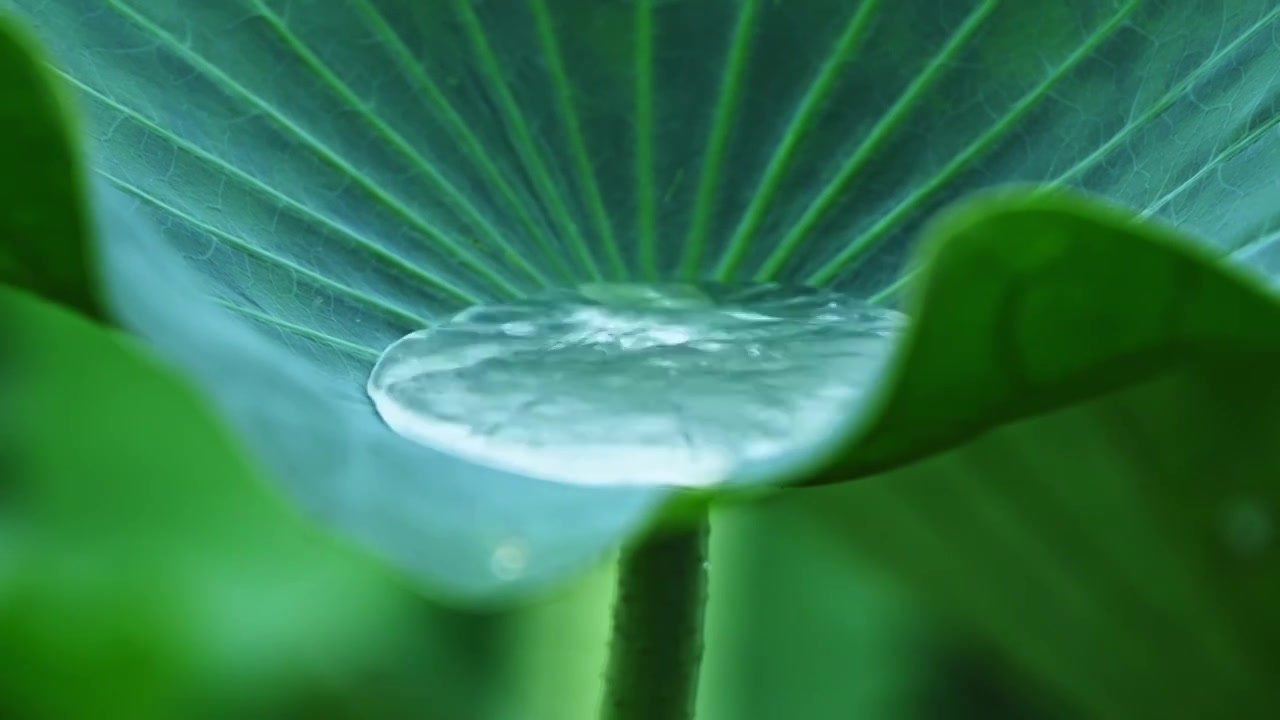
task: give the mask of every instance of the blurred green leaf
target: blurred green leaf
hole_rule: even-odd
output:
[[[909,713],[926,687],[924,672],[930,650],[917,603],[872,572],[851,572],[845,546],[831,542],[825,528],[793,522],[794,512],[765,502],[718,508],[713,517],[706,655],[699,692],[699,720],[761,720],[859,718],[923,719],[931,716]]]
[[[932,212],[963,194],[996,183],[1030,181],[1090,191],[1199,235],[1209,254],[1237,256],[1269,272],[1276,247],[1277,55],[1272,41],[1280,13],[1268,0],[1072,3],[1069,17],[993,0],[782,4],[765,0],[599,3],[576,0],[395,2],[80,0],[58,3],[6,0],[48,43],[66,81],[78,91],[92,145],[94,242],[104,313],[149,341],[197,386],[298,500],[442,594],[473,601],[533,591],[582,568],[646,527],[670,497],[664,490],[570,488],[489,470],[402,441],[377,421],[361,388],[375,356],[387,343],[471,302],[515,298],[541,287],[603,278],[714,277],[828,284],[883,299],[894,298],[913,239]],[[921,319],[882,398],[883,417],[861,416],[824,446],[739,472],[740,484],[847,477],[934,452],[999,422],[1077,399],[1158,369],[1140,354],[1168,352],[1173,342],[1274,341],[1264,325],[1202,323],[1195,311],[1246,310],[1259,323],[1275,314],[1274,302],[1172,242],[1076,204],[1047,200],[1001,212],[992,202],[971,212],[991,217],[924,254],[932,284],[915,309]],[[1211,300],[1163,324],[1178,306],[1144,295],[1153,289],[1176,295],[1181,274],[1208,284]],[[1076,282],[1124,286],[1116,295],[1070,291]],[[1117,306],[1137,308],[1128,323],[1097,323]],[[1088,235],[1096,230],[1114,238],[1104,253]]]
[[[0,84],[8,100],[0,105],[0,125],[8,170],[0,173],[0,196],[5,197],[6,209],[0,216],[0,237],[8,240],[0,245],[0,282],[25,287],[96,317],[102,313],[93,250],[88,247],[85,216],[76,210],[83,202],[78,139],[73,137],[79,128],[67,122],[61,88],[51,83],[48,70],[38,61],[34,42],[8,17],[0,17]]]
[[[359,555],[305,522],[262,482],[237,445],[189,388],[130,340],[12,288],[0,287],[0,313],[6,328],[6,371],[0,383],[5,401],[0,447],[7,456],[6,491],[0,514],[0,711],[24,718],[188,718],[219,709],[215,702],[269,703],[273,694],[332,673],[357,671],[392,644],[412,605],[404,589]]]
[[[1280,694],[1273,680],[1280,667],[1280,627],[1275,610],[1280,584],[1276,536],[1280,470],[1280,384],[1275,377],[1277,353],[1222,353],[1211,359],[1183,357],[1158,378],[1054,414],[1009,425],[955,451],[858,483],[784,495],[777,500],[778,534],[816,523],[863,561],[896,578],[945,616],[975,630],[1035,676],[1039,685],[1067,701],[1075,716],[1095,718],[1265,717],[1280,706]]]

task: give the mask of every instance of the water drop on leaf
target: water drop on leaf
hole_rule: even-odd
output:
[[[595,284],[574,290],[560,290],[509,304],[473,307],[436,326],[410,334],[385,349],[368,382],[368,391],[386,424],[409,439],[491,465],[550,480],[589,484],[659,484],[699,486],[721,481],[738,464],[766,459],[824,437],[863,397],[886,360],[895,335],[906,325],[904,315],[828,290],[777,286]]]

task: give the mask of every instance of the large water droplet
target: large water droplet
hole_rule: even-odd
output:
[[[472,307],[435,327],[409,334],[386,349],[369,378],[368,391],[381,417],[398,433],[417,442],[498,467],[547,479],[575,483],[705,485],[720,481],[739,463],[765,459],[822,438],[863,396],[885,362],[894,336],[905,326],[905,315],[828,290],[766,286],[596,284],[548,293],[509,304]]]

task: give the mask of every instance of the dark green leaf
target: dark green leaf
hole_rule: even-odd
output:
[[[0,173],[0,197],[4,197],[5,209],[0,215],[0,282],[27,288],[96,316],[101,309],[93,250],[88,246],[84,214],[76,211],[83,199],[78,142],[71,137],[76,129],[65,120],[64,100],[33,52],[34,44],[9,18],[0,17],[0,87],[4,87],[7,100],[0,104],[0,131],[3,135],[5,171]]]
[[[1008,191],[985,195],[941,217],[928,234],[932,242],[924,254],[926,270],[915,305],[914,324],[886,386],[882,406],[869,410],[867,431],[855,432],[841,455],[824,463],[818,481],[837,481],[903,463],[972,436],[995,423],[1029,416],[1145,378],[1197,355],[1229,349],[1280,350],[1280,302],[1253,276],[1224,269],[1188,240],[1157,226],[1134,223],[1125,213],[1069,197],[1055,197],[1039,192]]]
[[[776,504],[774,533],[787,534],[796,524],[823,527],[859,558],[898,580],[938,611],[979,634],[1033,673],[1040,686],[1066,700],[1081,718],[1264,717],[1280,703],[1273,677],[1280,664],[1280,624],[1274,610],[1280,591],[1276,522],[1280,506],[1280,444],[1280,385],[1274,377],[1278,354],[1228,353],[1209,359],[1185,359],[1154,380],[1039,419],[1014,423],[960,449],[858,483],[786,494]]]

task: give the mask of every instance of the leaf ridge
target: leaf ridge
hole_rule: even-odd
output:
[[[838,254],[810,275],[806,282],[821,285],[831,282],[908,215],[916,210],[970,163],[985,152],[1028,112],[1064,77],[1118,30],[1139,5],[1139,0],[1129,0],[1121,9],[1104,23],[1044,80],[1021,98],[1001,119],[955,157],[937,173],[868,229],[853,240]]]
[[[301,217],[313,219],[320,225],[351,242],[353,246],[362,248],[409,276],[449,295],[459,302],[473,304],[481,301],[480,297],[438,277],[427,273],[398,255],[375,244],[349,228],[288,196],[200,147],[178,136],[143,116],[135,110],[124,105],[57,68],[52,68],[55,72],[88,96],[118,112],[132,121],[161,137],[177,148],[202,161],[219,169],[244,184],[288,207]]]
[[[1242,152],[1263,136],[1280,125],[1280,113],[1275,113],[1243,136],[1216,153],[1197,171],[1173,189],[1158,198],[1145,208],[1138,216],[1144,219],[1149,218],[1192,187],[1218,166]]]
[[[633,58],[635,81],[635,140],[636,196],[638,220],[640,262],[642,274],[647,280],[657,280],[659,275],[656,230],[656,188],[654,162],[653,37],[653,0],[634,0],[635,45]]]
[[[533,0],[532,5],[541,44],[556,93],[558,108],[570,139],[571,151],[577,172],[587,198],[587,205],[602,241],[613,278],[617,280],[629,279],[629,271],[602,196],[595,172],[591,163],[574,97],[557,38],[545,0]]]
[[[804,139],[817,120],[822,109],[840,77],[842,66],[860,46],[870,27],[880,0],[864,0],[850,19],[824,64],[823,68],[802,97],[769,161],[765,171],[716,266],[714,273],[718,281],[725,282],[733,276],[744,259],[751,242],[764,221],[766,212],[780,188],[786,172],[790,167]]]
[[[380,38],[386,41],[398,65],[428,100],[428,107],[445,120],[454,136],[466,150],[473,162],[477,164],[487,181],[496,189],[516,215],[518,222],[543,250],[545,256],[563,280],[572,280],[572,274],[552,240],[489,154],[487,149],[446,96],[414,57],[401,36],[393,29],[379,10],[368,0],[356,0],[357,9],[366,18]]]
[[[741,98],[751,39],[759,6],[759,0],[744,0],[739,12],[723,74],[723,81],[710,131],[695,199],[692,222],[686,239],[679,274],[686,279],[693,279],[703,255],[711,223],[712,211],[728,144],[732,131],[733,119]]]
[[[328,164],[344,173],[359,187],[423,234],[426,238],[451,250],[455,248],[465,251],[457,257],[501,295],[520,297],[521,292],[479,258],[457,245],[446,241],[446,236],[437,228],[429,224],[380,186],[362,173],[318,139],[286,117],[276,108],[262,99],[152,21],[120,0],[108,0],[112,8],[158,39],[176,53],[192,64],[194,68],[215,81],[225,89],[247,101],[285,130],[310,148]]]
[[[501,249],[506,257],[514,262],[530,279],[544,287],[550,286],[546,276],[527,262],[490,222],[450,180],[397,131],[374,113],[367,102],[360,97],[327,66],[283,21],[263,0],[254,0],[254,6],[285,45],[297,55],[311,72],[357,111],[360,117],[425,176],[445,195],[449,204],[461,213],[483,233],[486,240]],[[441,232],[441,241],[447,243],[454,254],[462,255],[466,252],[456,238]]]
[[[134,185],[98,168],[95,172],[123,191],[240,251],[286,270],[312,284],[348,298],[398,323],[415,327],[425,327],[429,325],[429,321],[395,305],[377,299],[348,285],[336,281],[197,219],[185,212],[164,202]]]
[[[813,232],[824,217],[833,209],[884,140],[897,130],[929,87],[940,78],[947,66],[966,45],[998,6],[998,0],[985,0],[972,10],[943,46],[916,76],[887,112],[882,115],[870,132],[796,223],[782,238],[752,278],[759,282],[770,281]]]
[[[1127,123],[1124,127],[1091,153],[1053,180],[1052,184],[1065,184],[1075,180],[1137,131],[1148,124],[1171,106],[1199,81],[1210,74],[1233,52],[1255,36],[1268,24],[1280,16],[1279,5],[1230,43],[1214,53],[1189,73],[1163,96],[1158,99],[1137,118]]]
[[[216,304],[226,309],[259,322],[276,327],[292,334],[329,345],[338,350],[365,360],[377,360],[381,354],[372,348],[338,338],[311,328],[307,328],[220,298],[209,298]]]
[[[476,16],[469,0],[454,0],[454,6],[458,11],[464,29],[480,62],[482,72],[494,92],[507,127],[513,133],[517,152],[552,214],[567,234],[574,253],[589,277],[597,281],[603,278],[593,255],[588,247],[568,209],[534,141],[525,118],[507,85],[483,25]]]

